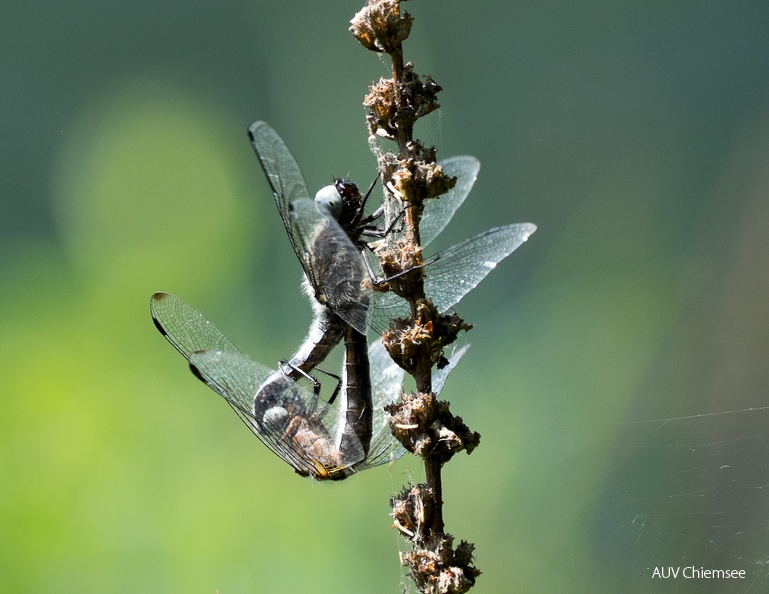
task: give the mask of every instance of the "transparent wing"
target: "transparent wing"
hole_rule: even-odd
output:
[[[442,231],[449,223],[470,192],[476,180],[480,167],[480,163],[476,158],[469,156],[457,156],[439,162],[446,175],[458,178],[455,186],[447,193],[437,198],[425,200],[420,225],[420,240],[423,248],[430,244]],[[386,191],[386,201],[387,223],[388,227],[401,213],[403,204]],[[395,243],[403,234],[403,230],[397,230],[389,233],[386,240],[390,246]]]
[[[425,294],[431,299],[440,312],[444,312],[457,304],[463,297],[480,283],[497,264],[521,245],[536,229],[535,225],[528,223],[522,223],[490,229],[451,247],[427,259],[424,282]],[[376,310],[374,326],[378,328],[385,326],[384,321],[396,317],[405,317],[408,313],[408,307],[405,301],[391,292],[373,294],[371,299],[372,309]]]
[[[298,198],[309,198],[307,187],[299,166],[282,138],[266,123],[262,121],[257,121],[250,126],[248,130],[252,145],[263,169],[273,193],[278,210],[296,254],[304,266],[301,239],[297,237],[293,228],[289,213],[289,207],[292,201]]]
[[[328,306],[359,331],[366,333],[366,305],[361,285],[366,273],[359,251],[336,221],[320,212],[309,195],[303,176],[295,159],[282,139],[267,123],[259,121],[251,125],[249,129],[252,144],[270,185],[280,215],[296,255],[313,290],[317,301]]]
[[[377,338],[369,347],[369,359],[372,387],[373,415],[372,427],[373,435],[368,458],[361,464],[356,465],[356,470],[373,467],[399,458],[405,453],[405,449],[392,435],[389,425],[389,416],[384,410],[385,405],[395,402],[400,397],[404,376],[404,372],[389,356],[381,341]]]
[[[313,200],[307,199],[294,200],[290,206],[290,216],[295,234],[300,237],[304,250],[300,259],[304,262],[305,272],[316,293],[316,299],[329,307],[358,331],[365,334],[368,303],[368,293],[361,284],[367,275],[362,256],[340,225],[333,219],[319,213]]]
[[[185,358],[189,359],[191,352],[205,350],[219,350],[238,353],[239,349],[212,323],[197,310],[174,295],[162,292],[157,292],[151,296],[150,309],[155,326],[165,337]]]
[[[451,177],[456,177],[457,181],[454,187],[450,191],[436,199],[425,200],[422,217],[420,223],[420,237],[423,247],[429,245],[443,230],[451,220],[453,216],[470,192],[477,178],[481,163],[474,157],[470,156],[456,156],[440,162],[445,174]]]
[[[308,279],[316,293],[316,298],[321,299],[317,276],[313,270],[312,243],[315,229],[323,224],[325,218],[314,206],[314,201],[310,200],[306,184],[298,164],[283,140],[266,122],[258,121],[249,126],[249,135],[254,149],[270,185],[277,208],[295,253]],[[302,208],[297,211],[293,208],[297,201],[304,202],[304,198],[313,205],[313,210]]]
[[[372,399],[375,408],[380,408],[395,401],[400,395],[405,372],[390,357],[380,339],[376,339],[370,344],[368,353],[372,385]]]
[[[433,372],[432,379],[432,389],[435,394],[440,394],[442,391],[448,377],[452,370],[455,368],[459,361],[469,348],[470,344],[466,344],[455,350],[448,358],[448,364],[442,369],[437,369]]]
[[[400,395],[405,372],[393,362],[380,340],[376,340],[369,346],[369,357],[371,368],[374,407],[373,438],[369,456],[364,460],[353,467],[356,472],[399,459],[406,451],[403,447],[392,435],[389,424],[389,416],[383,409],[384,405],[395,402]],[[433,371],[433,392],[440,394],[449,375],[469,348],[468,344],[454,351],[448,358],[449,364],[441,370]]]
[[[432,258],[425,275],[425,292],[433,301],[440,312],[444,312],[458,303],[465,295],[479,284],[497,264],[522,245],[536,229],[535,224],[523,223],[494,228],[489,230],[441,252]]]
[[[312,392],[285,378],[281,374],[242,355],[235,345],[212,323],[201,313],[174,295],[158,292],[151,297],[151,311],[156,327],[189,362],[195,374],[228,402],[241,419],[265,445],[301,474],[321,479],[345,477],[345,469],[364,457],[363,448],[354,442],[355,436],[348,437],[344,455],[340,454],[330,436],[342,432],[346,429],[337,425],[344,419],[337,407],[327,405],[318,411],[316,397]],[[274,399],[294,403],[288,418],[261,417],[261,423],[254,413],[254,397],[268,389]],[[269,378],[280,378],[266,386]],[[284,391],[287,395],[280,397],[276,391]]]
[[[315,398],[311,392],[292,382],[274,383],[272,389],[282,389],[291,392],[281,400],[300,403],[288,417],[265,415],[258,419],[254,412],[254,398],[264,387],[262,382],[274,372],[240,353],[216,351],[193,352],[189,359],[194,373],[211,388],[223,397],[254,434],[272,451],[301,474],[319,479],[343,478],[345,469],[363,458],[362,448],[348,447],[345,454],[341,455],[330,437],[335,427],[328,427],[322,422],[324,418],[339,419],[340,415],[337,410],[331,415],[326,408],[319,416],[314,409]]]

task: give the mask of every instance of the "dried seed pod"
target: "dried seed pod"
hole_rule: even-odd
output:
[[[407,12],[400,13],[400,0],[370,0],[368,4],[355,15],[351,21],[350,30],[363,46],[372,51],[390,53],[399,48],[401,44],[409,35],[414,18]]]

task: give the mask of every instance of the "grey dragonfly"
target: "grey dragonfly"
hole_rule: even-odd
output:
[[[307,337],[293,357],[264,384],[265,391],[273,380],[278,383],[305,376],[327,357],[331,350],[344,338],[345,350],[340,409],[357,436],[366,456],[373,431],[371,393],[365,335],[373,319],[383,320],[376,328],[381,331],[388,320],[408,313],[407,303],[392,293],[374,292],[366,280],[375,275],[368,256],[366,239],[388,236],[387,230],[374,224],[385,208],[365,216],[366,202],[374,185],[363,197],[354,182],[339,179],[318,191],[312,201],[298,164],[282,138],[265,122],[257,121],[248,128],[251,142],[269,183],[280,215],[295,253],[303,269],[305,291],[311,298],[315,315]],[[494,228],[439,253],[428,260],[424,290],[442,313],[454,306],[504,258],[522,244],[536,228],[527,223]],[[461,156],[441,162],[446,174],[458,177],[455,187],[438,200],[430,200],[425,204],[420,231],[423,246],[427,245],[443,230],[472,188],[480,166],[476,158]]]
[[[337,402],[326,402],[318,397],[318,392],[308,389],[281,373],[282,381],[275,380],[276,372],[244,355],[220,330],[201,313],[174,295],[158,292],[151,297],[151,312],[155,325],[164,336],[188,361],[191,369],[196,376],[224,398],[249,429],[271,450],[301,475],[321,480],[339,480],[365,469],[386,463],[401,456],[404,450],[394,439],[389,429],[388,418],[383,409],[384,405],[394,401],[400,394],[404,372],[392,362],[380,342],[376,341],[367,349],[372,381],[372,420],[373,437],[369,448],[364,449],[357,434],[357,429],[350,423]],[[450,356],[448,367],[435,372],[433,383],[436,392],[440,392],[448,375],[466,350],[466,346]]]
[[[388,320],[408,314],[407,303],[392,292],[375,292],[367,281],[373,273],[366,249],[367,239],[385,236],[385,230],[373,224],[383,208],[366,217],[364,211],[369,192],[363,198],[355,184],[347,180],[338,180],[318,191],[312,201],[298,164],[282,138],[265,122],[257,121],[248,128],[252,145],[265,173],[293,249],[303,268],[305,292],[311,297],[315,315],[307,338],[288,363],[288,373],[294,379],[313,370],[343,338],[351,339],[353,332],[365,335],[372,324],[378,331],[384,329]],[[441,313],[449,310],[480,282],[497,264],[523,243],[536,228],[534,224],[525,223],[492,228],[426,259],[425,291]],[[480,168],[479,160],[469,156],[459,156],[440,162],[446,175],[458,178],[455,187],[439,199],[426,201],[420,225],[421,246],[426,247],[441,233],[470,192]]]
[[[252,143],[270,185],[282,220],[295,253],[304,271],[304,289],[312,298],[315,314],[308,336],[295,354],[263,384],[263,391],[271,390],[271,381],[281,385],[288,379],[296,380],[307,375],[327,357],[330,351],[344,339],[345,355],[341,386],[329,402],[338,394],[340,410],[355,435],[364,455],[368,458],[375,425],[373,415],[380,412],[372,402],[372,390],[366,339],[368,294],[360,290],[362,280],[373,273],[367,258],[365,237],[380,238],[386,233],[375,224],[380,212],[365,216],[365,207],[374,183],[364,197],[352,181],[339,179],[318,191],[314,200],[310,199],[301,170],[282,138],[267,123],[257,122],[248,129]],[[461,188],[446,200],[446,204],[461,202],[468,193],[462,193]],[[442,229],[439,222],[450,218],[427,215],[427,219],[433,221],[436,236]],[[345,435],[342,445],[353,438]]]

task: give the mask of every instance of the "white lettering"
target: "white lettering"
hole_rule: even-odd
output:
[[[746,570],[739,570],[733,569],[729,570],[719,569],[707,569],[703,567],[687,566],[683,568],[667,566],[669,567],[654,567],[652,574],[652,579],[656,578],[663,579],[676,579],[680,573],[684,579],[744,579],[746,576]]]
[[[686,579],[744,579],[746,575],[746,570],[740,570],[707,569],[703,567],[696,568],[693,566],[688,566],[683,568],[682,576]]]

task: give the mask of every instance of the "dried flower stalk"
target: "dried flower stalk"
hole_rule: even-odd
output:
[[[415,547],[401,558],[421,592],[428,594],[466,593],[481,572],[472,565],[473,545],[463,541],[454,549],[452,536],[444,532],[441,468],[455,453],[464,450],[470,453],[480,442],[480,434],[469,430],[462,419],[451,414],[448,403],[439,401],[432,392],[432,366],[445,364],[443,349],[456,340],[458,333],[471,328],[456,314],[440,314],[424,292],[419,226],[424,200],[435,199],[452,188],[457,179],[445,175],[436,161],[436,150],[412,139],[414,124],[420,118],[438,109],[437,94],[442,90],[430,76],[419,77],[411,63],[404,63],[402,43],[409,35],[413,19],[407,12],[401,12],[400,0],[371,0],[352,20],[350,30],[366,49],[391,56],[393,76],[371,84],[363,104],[368,108],[367,121],[370,136],[392,140],[397,146],[397,153],[381,151],[372,140],[384,186],[408,205],[403,218],[405,230],[400,238],[377,253],[386,277],[396,277],[388,286],[411,305],[409,318],[394,320],[383,336],[383,342],[394,361],[415,378],[417,393],[404,395],[401,401],[388,406],[393,433],[406,449],[423,459],[427,483],[408,487],[391,501],[395,526]]]

